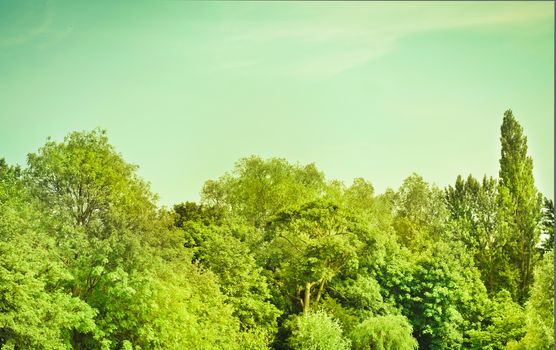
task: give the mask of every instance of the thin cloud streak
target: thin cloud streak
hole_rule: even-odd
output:
[[[53,23],[54,15],[53,7],[50,2],[46,1],[45,4],[45,9],[42,15],[42,21],[37,25],[26,30],[22,30],[22,33],[14,35],[9,35],[0,39],[0,47],[5,47],[19,45],[26,43],[48,32],[51,27]]]
[[[463,4],[457,7],[440,4],[433,6],[422,4],[405,4],[403,11],[398,11],[395,21],[387,20],[395,12],[395,6],[384,5],[379,12],[375,12],[372,3],[368,6],[360,5],[363,9],[354,16],[351,10],[349,17],[341,13],[327,13],[318,8],[315,19],[311,21],[278,20],[270,23],[245,22],[239,27],[231,27],[226,23],[220,24],[217,31],[224,40],[218,38],[214,44],[224,47],[254,47],[268,45],[296,45],[306,49],[297,54],[293,51],[289,62],[272,62],[275,70],[279,70],[281,74],[306,74],[316,78],[329,78],[370,62],[394,50],[397,42],[407,37],[433,31],[451,30],[463,28],[487,29],[502,25],[518,25],[550,18],[551,13],[540,8],[533,9],[529,6],[524,7],[519,4],[503,7],[497,4],[485,4],[481,6]],[[242,69],[262,64],[269,60],[250,60],[243,57],[235,62],[225,63],[225,69]],[[389,17],[385,15],[384,11],[389,12]],[[314,48],[313,53],[306,53]],[[241,63],[250,62],[247,66]]]

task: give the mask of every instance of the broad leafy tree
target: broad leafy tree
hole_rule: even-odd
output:
[[[257,228],[263,228],[270,217],[291,206],[302,204],[318,197],[324,188],[324,175],[312,164],[304,166],[291,164],[284,159],[276,158],[265,160],[255,156],[241,159],[235,164],[233,171],[224,175],[217,180],[210,180],[205,183],[202,193],[203,203],[223,209]]]
[[[498,185],[495,179],[486,177],[480,182],[470,175],[466,180],[459,175],[454,185],[446,189],[446,201],[450,214],[450,230],[453,235],[453,239],[462,242],[474,258],[475,264],[480,270],[482,280],[488,291],[494,294],[503,289],[511,290],[512,282],[512,266],[508,258],[507,253],[509,238],[499,226],[498,193]]]
[[[268,225],[269,253],[266,264],[266,268],[274,271],[275,279],[282,281],[284,290],[304,312],[308,312],[314,306],[318,305],[325,291],[326,285],[343,270],[357,267],[358,252],[362,245],[361,236],[363,232],[356,219],[350,216],[348,212],[332,203],[324,201],[315,201],[293,209],[280,212]]]
[[[395,315],[387,315],[368,318],[355,328],[351,336],[353,340],[353,348],[357,350],[369,350],[373,349],[382,350],[412,350],[417,349],[418,345],[417,341],[412,337],[412,327],[405,316]]]
[[[287,327],[291,330],[291,335],[288,340],[290,349],[301,350],[346,350],[350,349],[350,340],[345,337],[342,329],[339,323],[323,311],[315,311],[295,316],[287,323]]]
[[[70,345],[70,333],[75,332],[93,334],[98,330],[93,320],[97,312],[83,301],[65,291],[63,285],[72,279],[71,273],[59,258],[60,251],[54,239],[49,236],[45,223],[50,219],[40,214],[20,177],[20,169],[8,166],[2,158],[0,164],[0,345],[2,349],[67,349]]]

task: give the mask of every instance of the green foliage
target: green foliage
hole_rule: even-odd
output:
[[[554,253],[551,251],[546,253],[539,265],[535,268],[533,285],[531,289],[531,295],[526,304],[525,310],[526,318],[526,324],[525,328],[526,334],[519,344],[512,344],[519,349],[554,349]]]
[[[59,255],[73,277],[62,283],[61,287],[97,311],[94,321],[96,329],[94,334],[75,328],[69,339],[73,346],[86,349],[101,348],[175,348],[238,348],[241,338],[238,320],[232,314],[232,309],[225,304],[226,299],[219,290],[218,280],[212,275],[199,272],[191,264],[188,252],[180,247],[175,232],[170,228],[170,218],[165,212],[156,210],[155,196],[150,193],[146,184],[135,175],[135,167],[124,162],[109,144],[104,132],[96,130],[90,133],[72,133],[61,143],[49,142],[35,154],[30,154],[26,178],[33,194],[39,201],[43,215],[54,217],[49,227],[56,245],[60,248]]]
[[[88,133],[73,132],[60,143],[49,141],[36,153],[29,154],[27,174],[34,194],[47,206],[49,211],[65,215],[76,225],[86,227],[90,233],[99,238],[105,238],[114,230],[124,228],[139,229],[149,227],[155,213],[154,197],[150,192],[146,183],[137,177],[135,173],[137,167],[126,163],[108,142],[105,131],[95,130]],[[137,215],[139,211],[143,215]]]
[[[522,307],[513,301],[509,292],[503,289],[491,300],[485,308],[483,315],[484,319],[480,327],[477,329],[470,331],[470,344],[472,349],[505,349],[507,343],[521,339],[524,335],[525,315]]]
[[[216,207],[223,208],[234,215],[242,218],[247,222],[258,228],[263,227],[271,216],[288,207],[301,204],[315,198],[324,188],[324,175],[312,164],[304,166],[289,164],[286,160],[277,158],[265,160],[255,156],[246,158],[240,159],[236,164],[233,172],[226,174],[216,181],[209,180],[205,183],[202,194],[203,202]]]
[[[507,256],[515,271],[516,289],[511,291],[518,301],[524,302],[530,285],[532,281],[532,274],[537,255],[536,247],[540,238],[539,225],[541,217],[541,208],[542,196],[537,190],[534,184],[532,159],[527,154],[527,139],[523,134],[523,129],[513,115],[511,109],[504,113],[504,118],[501,128],[501,152],[499,178],[499,200],[501,228],[508,238]]]
[[[172,211],[157,207],[156,197],[136,172],[109,143],[105,131],[73,132],[61,142],[49,141],[35,153],[29,154],[27,168],[12,167],[0,159],[0,349],[289,349],[548,349],[554,346],[553,201],[545,199],[543,208],[532,175],[532,160],[527,155],[527,141],[517,120],[507,111],[502,126],[499,180],[484,177],[482,181],[458,176],[454,185],[442,190],[412,173],[396,192],[389,189],[377,196],[371,182],[357,177],[349,187],[337,180],[328,181],[313,164],[304,166],[276,158],[265,160],[254,156],[238,160],[234,169],[217,180],[206,181],[200,204],[189,202],[175,205]]]
[[[406,254],[402,249],[396,260],[387,264],[385,271],[377,271],[377,279],[382,283],[386,295],[394,304],[402,306],[402,312],[410,321],[414,329],[414,334],[421,348],[434,349],[460,348],[466,341],[468,331],[475,328],[487,297],[486,292],[472,258],[464,245],[465,241],[456,240],[449,225],[450,207],[446,208],[443,194],[438,189],[431,187],[420,177],[415,174],[405,180],[398,193],[389,194],[394,216],[394,226],[404,245],[410,250]]]
[[[185,236],[186,245],[192,249],[194,260],[215,274],[222,292],[226,297],[226,303],[232,306],[234,316],[238,318],[247,342],[256,348],[261,346],[260,342],[268,342],[269,338],[276,332],[276,319],[279,313],[278,309],[269,302],[270,294],[266,279],[250,251],[249,246],[244,240],[249,234],[243,233],[250,230],[246,227],[233,224],[226,224],[218,208],[199,205],[189,202],[174,207],[175,213],[175,225],[180,227]]]
[[[330,294],[337,297],[344,306],[353,309],[352,313],[362,319],[371,314],[375,314],[386,311],[379,283],[371,276],[362,272],[355,275],[355,278],[347,277],[333,281]]]
[[[289,345],[291,349],[302,350],[345,350],[350,349],[350,340],[344,337],[342,330],[338,322],[333,319],[323,311],[315,311],[293,317],[287,325],[291,332],[289,339]]]
[[[233,313],[240,321],[243,329],[251,329],[261,327],[271,333],[276,331],[276,319],[279,313],[275,306],[269,302],[270,295],[266,279],[247,246],[233,235],[234,228],[223,226],[205,226],[190,222],[184,226],[184,232],[196,237],[195,248],[195,259],[205,267],[211,270],[218,278],[218,282],[223,294],[227,296],[227,302],[233,306]]]
[[[459,348],[464,344],[467,332],[475,327],[487,299],[486,291],[480,280],[479,274],[469,257],[461,247],[441,242],[437,242],[424,252],[415,257],[413,275],[408,294],[400,296],[400,302],[403,306],[402,312],[410,319],[414,329],[414,333],[421,347],[432,349],[440,349]]]
[[[224,213],[220,208],[202,205],[192,202],[187,202],[175,205],[174,206],[174,225],[182,229],[187,222],[196,222],[205,225],[215,224],[216,225],[222,224],[222,221]]]
[[[153,269],[156,273],[143,279],[144,284],[131,284],[133,290],[122,290],[107,286],[104,297],[111,302],[107,313],[112,320],[111,324],[118,333],[129,328],[128,338],[134,346],[143,349],[242,349],[238,320],[232,316],[232,308],[225,304],[225,296],[220,292],[217,280],[212,274],[202,272],[186,260],[169,263],[153,261]],[[126,316],[124,310],[129,310]],[[116,319],[122,317],[121,322]]]
[[[284,280],[287,284],[286,291],[297,299],[304,311],[308,311],[313,301],[318,304],[324,291],[326,284],[342,271],[356,268],[358,264],[357,252],[362,245],[360,238],[363,232],[357,221],[341,208],[329,202],[321,201],[315,201],[294,209],[284,211],[278,214],[268,227],[270,253],[266,263],[267,267],[275,272],[275,279]]]
[[[18,169],[9,167],[1,160],[0,165],[0,345],[4,348],[68,349],[70,346],[68,334],[75,330],[85,333],[94,333],[96,329],[93,319],[97,311],[79,299],[66,292],[60,285],[73,278],[58,257],[58,250],[51,237],[45,234],[40,215],[34,207],[18,176]]]
[[[554,224],[555,226],[554,217],[555,212],[553,200],[544,197],[543,206],[543,212],[541,225],[542,227],[542,233],[544,234],[544,238],[541,243],[541,253],[543,254],[549,251],[554,249]]]
[[[401,187],[393,196],[392,200],[394,216],[394,220],[393,225],[402,244],[410,249],[417,252],[427,246],[427,242],[438,240],[443,238],[443,225],[447,218],[448,213],[444,203],[442,191],[435,187],[429,186],[422,177],[414,173],[405,179]]]
[[[62,143],[48,142],[37,153],[28,155],[27,180],[33,193],[40,202],[44,214],[51,215],[56,219],[51,229],[58,234],[54,237],[60,249],[61,258],[69,268],[74,278],[66,284],[66,289],[99,311],[96,321],[100,331],[93,337],[76,332],[72,337],[75,344],[84,343],[96,348],[100,343],[118,347],[124,341],[134,341],[137,322],[133,303],[141,299],[131,297],[135,292],[134,283],[141,284],[148,265],[147,258],[151,251],[145,241],[159,227],[153,198],[144,182],[134,175],[135,167],[125,163],[109,144],[105,132],[96,130],[90,133],[71,133]],[[124,298],[122,303],[129,312],[113,311],[119,297]]]
[[[446,200],[450,213],[450,231],[455,239],[464,243],[467,250],[473,255],[475,263],[481,273],[481,278],[488,291],[493,294],[503,289],[513,290],[515,289],[511,264],[508,259],[507,252],[509,242],[507,235],[500,227],[499,222],[498,198],[497,183],[495,179],[484,177],[481,183],[471,176],[464,180],[459,175],[454,186],[449,186],[446,190]]]
[[[408,321],[404,316],[396,315],[381,316],[371,317],[362,322],[351,334],[351,338],[353,342],[353,349],[358,350],[369,350],[373,349],[382,350],[410,350],[417,349],[418,343],[412,336],[412,328]]]

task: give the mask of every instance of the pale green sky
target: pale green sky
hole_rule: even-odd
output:
[[[91,129],[98,126],[106,128],[112,143],[127,161],[140,165],[139,174],[151,183],[164,205],[196,199],[205,180],[221,176],[240,157],[256,154],[265,157],[280,156],[294,162],[314,162],[328,177],[347,181],[360,176],[371,181],[379,193],[388,187],[396,188],[414,171],[441,187],[453,183],[457,175],[498,176],[499,129],[504,111],[510,107],[524,128],[533,160],[536,184],[543,193],[553,198],[554,140],[554,2],[383,2],[297,2],[73,1],[1,1],[0,6],[0,154],[11,163],[24,164],[26,155],[43,145],[47,136],[60,140],[70,131]]]

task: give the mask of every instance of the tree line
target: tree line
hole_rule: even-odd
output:
[[[534,184],[532,159],[527,152],[527,138],[510,109],[504,113],[500,136],[501,152],[498,178],[458,176],[453,184],[441,189],[414,173],[405,179],[399,189],[377,194],[369,181],[358,177],[350,184],[328,179],[314,164],[294,164],[279,158],[265,159],[255,156],[240,159],[232,170],[204,184],[199,202],[178,203],[171,208],[157,207],[157,196],[109,142],[105,131],[73,132],[60,142],[51,140],[28,157],[25,168],[0,161],[0,349],[350,349],[553,349],[554,320],[554,213],[553,200],[543,197]]]

